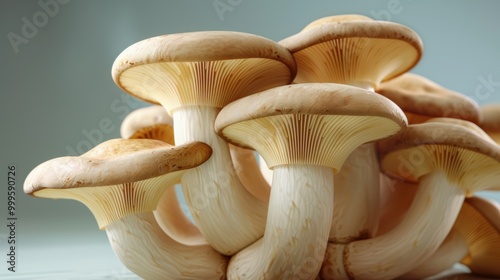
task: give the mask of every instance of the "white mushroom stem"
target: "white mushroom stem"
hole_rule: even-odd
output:
[[[244,249],[233,257],[228,268],[228,279],[315,279],[319,272],[323,260],[327,242],[333,208],[333,173],[331,168],[318,166],[304,165],[282,165],[274,167],[273,183],[269,205],[269,213],[264,237],[257,242]]]
[[[332,224],[330,232],[330,241],[336,243],[348,243],[354,240],[370,238],[375,235],[378,225],[380,204],[379,177],[379,166],[374,144],[370,143],[362,145],[354,150],[348,157],[339,173],[335,177],[335,190],[334,188],[335,202]]]
[[[176,242],[167,236],[157,224],[152,212],[144,212],[146,213],[135,214],[127,216],[110,224],[105,229],[112,247],[115,253],[124,265],[133,272],[145,279],[225,279],[225,271],[227,263],[226,258],[207,245],[195,246],[187,246]]]
[[[456,231],[452,230],[441,245],[436,252],[423,263],[416,268],[400,277],[402,279],[421,279],[435,275],[451,268],[455,264],[459,262],[466,257],[469,252],[467,244],[461,235]]]
[[[441,171],[435,171],[421,178],[419,188],[411,206],[402,222],[388,233],[370,239],[354,241],[346,245],[329,243],[329,246],[346,246],[343,250],[328,249],[336,256],[329,254],[322,271],[323,277],[327,279],[345,279],[345,274],[354,279],[393,279],[417,267],[435,252],[447,235],[454,223],[463,203],[465,196],[465,191],[449,181],[445,173]]]
[[[379,179],[380,169],[375,147],[374,143],[367,143],[356,148],[350,155],[335,178],[335,191],[336,201],[333,214],[330,233],[329,240],[335,243],[348,243],[355,240],[370,238],[374,236],[377,230],[380,213],[380,186]],[[369,91],[374,92],[374,87],[373,83],[362,81],[350,81],[349,85],[361,88]]]
[[[231,255],[251,244],[263,235],[267,213],[267,204],[261,201],[248,192],[240,182],[233,166],[227,143],[214,132],[214,122],[219,111],[216,107],[188,106],[177,109],[173,112],[175,143],[179,145],[191,141],[201,141],[211,146],[213,151],[212,156],[204,163],[198,167],[186,172],[182,179],[182,185],[187,204],[200,231],[206,239],[208,243],[218,251],[226,255]]]

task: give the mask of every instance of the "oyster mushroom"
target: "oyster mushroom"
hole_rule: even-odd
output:
[[[489,277],[500,277],[500,268],[498,264],[500,263],[500,205],[493,200],[477,197],[466,198],[451,232],[435,253],[417,268],[402,276],[403,279],[422,279],[436,274],[452,267],[455,263],[460,262],[468,267],[473,274]]]
[[[105,230],[115,253],[125,266],[138,275],[146,279],[224,279],[227,259],[208,245],[188,246],[178,243],[165,234],[156,221],[153,214],[158,201],[166,189],[181,178],[187,169],[196,167],[208,159],[211,153],[210,147],[204,143],[196,142],[174,147],[158,140],[134,139],[113,139],[100,144],[78,157],[61,157],[44,162],[31,171],[24,182],[24,192],[36,197],[77,200],[86,205],[96,218],[99,228]]]
[[[373,92],[381,82],[392,79],[414,67],[420,59],[423,49],[419,35],[409,28],[397,23],[372,20],[368,17],[360,15],[337,15],[318,19],[310,23],[300,32],[279,42],[289,49],[297,62],[297,73],[294,83],[339,83],[359,87]],[[370,143],[358,148],[350,155],[335,178],[335,195],[338,199],[334,209],[330,241],[337,243],[347,243],[353,240],[369,238],[375,235],[378,225],[380,204],[379,167],[374,145]]]
[[[224,31],[207,31],[165,35],[144,40],[130,46],[119,55],[113,64],[112,75],[117,85],[134,96],[153,103],[161,104],[173,118],[175,141],[177,145],[191,141],[201,141],[210,145],[214,152],[209,160],[197,168],[189,171],[182,179],[182,186],[188,206],[198,227],[209,243],[217,250],[227,255],[231,255],[247,246],[263,235],[267,211],[267,204],[250,194],[239,180],[233,167],[227,143],[215,134],[213,127],[215,119],[221,108],[232,101],[255,92],[290,83],[295,75],[295,62],[291,54],[282,46],[268,39],[254,35],[244,33]]]
[[[464,126],[439,122],[410,125],[400,134],[380,142],[381,169],[390,176],[402,180],[420,183],[415,197],[403,221],[387,233],[370,239],[354,241],[346,245],[330,243],[322,273],[325,278],[392,279],[414,269],[434,253],[445,239],[453,225],[463,203],[464,198],[474,192],[493,188],[500,179],[500,148],[471,129]]]
[[[407,124],[402,112],[393,102],[379,95],[375,95],[365,90],[345,85],[326,84],[298,84],[270,89],[235,101],[223,108],[217,118],[215,128],[219,134],[233,144],[253,148],[262,155],[266,162],[273,170],[273,176],[266,230],[263,238],[233,256],[228,267],[228,277],[234,279],[290,279],[296,277],[303,279],[315,279],[320,269],[328,239],[333,210],[333,173],[338,171],[347,157],[355,148],[364,143],[387,137],[400,131]]]
[[[377,90],[377,93],[382,94],[396,103],[405,113],[410,124],[417,123],[421,123],[432,118],[441,117],[460,119],[478,124],[480,120],[481,116],[480,108],[473,100],[466,96],[446,88],[426,78],[416,74],[406,73],[400,76],[381,84]]]

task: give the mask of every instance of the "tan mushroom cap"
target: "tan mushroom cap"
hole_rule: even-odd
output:
[[[130,138],[139,131],[144,128],[149,127],[153,127],[157,125],[161,125],[157,128],[164,129],[166,126],[173,127],[173,120],[163,107],[158,105],[154,105],[152,106],[137,109],[128,114],[123,121],[120,128],[120,134],[122,138]],[[169,142],[165,141],[170,144],[173,144],[173,142]],[[158,139],[156,138],[148,138],[151,139]],[[135,136],[139,136],[139,134]]]
[[[362,20],[362,16],[348,16],[319,19],[319,24],[314,22],[302,31],[279,42],[289,49],[294,56],[297,63],[297,75],[295,79],[296,83],[309,82],[331,82],[349,84],[365,83],[376,89],[379,83],[395,77],[407,71],[415,66],[422,56],[423,46],[419,35],[409,28],[397,23],[381,21],[375,21],[370,19]]]
[[[243,96],[272,87],[290,83],[294,78],[296,71],[295,59],[286,48],[271,40],[256,35],[244,33],[227,31],[204,31],[164,35],[155,37],[138,42],[125,49],[116,59],[112,68],[112,76],[116,84],[131,95],[152,103],[162,104],[170,114],[175,108],[191,105],[203,105],[221,108],[228,103]]]
[[[219,135],[235,145],[253,148],[261,154],[270,168],[277,165],[288,164],[311,164],[329,166],[338,171],[345,159],[352,151],[351,146],[356,147],[364,143],[387,137],[396,133],[406,125],[406,120],[401,110],[392,102],[384,97],[359,88],[345,85],[323,83],[325,84],[297,84],[284,86],[271,89],[235,101],[223,108],[216,119],[215,128]]]
[[[495,143],[488,134],[477,125],[474,123],[469,121],[453,118],[447,118],[444,117],[440,118],[432,118],[427,120],[426,123],[443,123],[456,125],[461,126],[465,128],[470,129],[471,132],[475,133],[480,137],[492,143]]]
[[[355,14],[341,14],[343,15],[339,15],[329,16],[317,19],[310,23],[305,27],[304,27],[302,31],[305,31],[322,25],[322,24],[335,22],[339,22],[360,21],[373,21],[373,19],[369,17],[363,15]]]
[[[24,192],[37,197],[56,198],[64,198],[78,200],[85,204],[93,213],[101,229],[112,222],[130,214],[151,211],[155,210],[159,199],[167,187],[177,182],[187,169],[196,167],[204,162],[210,157],[212,150],[208,145],[200,142],[194,142],[178,146],[173,146],[157,140],[137,139],[115,139],[104,142],[78,157],[62,157],[53,159],[40,164],[30,172],[24,183]]]
[[[488,105],[481,106],[481,113],[482,119],[480,125],[481,128],[485,130],[492,139],[498,144],[500,144],[500,104],[492,104]]]
[[[480,126],[486,131],[496,132],[500,132],[500,104],[488,104],[490,105],[485,105],[481,107],[481,111],[482,119]]]
[[[460,213],[456,220],[454,228],[457,230],[467,243],[469,250],[469,255],[460,262],[469,267],[474,274],[499,277],[500,273],[500,206],[493,201],[478,197],[472,197],[465,200],[464,204]]]
[[[413,182],[417,182],[421,176],[425,175],[437,169],[441,169],[447,172],[448,178],[458,186],[462,188],[469,194],[474,191],[497,188],[500,181],[500,148],[489,140],[482,137],[476,132],[464,126],[449,123],[437,122],[430,122],[410,125],[398,135],[379,142],[378,147],[379,157],[381,161],[381,169],[388,175],[394,178]]]
[[[145,127],[137,131],[128,138],[131,139],[153,139],[162,141],[172,145],[174,145],[174,134],[173,127],[169,125],[163,124],[156,124],[156,125]]]
[[[378,93],[383,95],[395,102],[405,112],[418,115],[429,118],[436,117],[445,117],[461,119],[473,122],[478,124],[481,115],[479,106],[469,97],[448,89],[428,79],[416,74],[408,73],[403,74],[403,75],[381,84],[377,91]],[[409,123],[415,123],[420,121],[412,122],[409,116]]]

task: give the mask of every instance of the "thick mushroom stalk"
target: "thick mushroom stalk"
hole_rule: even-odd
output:
[[[391,79],[411,69],[420,59],[422,52],[422,43],[418,35],[412,30],[402,25],[390,22],[375,21],[363,15],[336,15],[315,20],[298,33],[279,42],[291,51],[297,63],[297,73],[294,83],[341,83],[365,89],[373,92],[382,81]],[[378,176],[380,172],[374,144],[368,143],[354,150],[335,179],[336,183],[335,195],[338,199],[335,205],[330,236],[330,241],[338,243],[346,243],[353,240],[368,238],[374,236],[378,225],[380,204]]]
[[[215,123],[215,119],[219,111],[213,108],[192,106],[174,111],[173,116],[176,128],[175,137],[175,143],[185,143],[197,139],[209,145],[219,151],[201,166],[186,173],[181,182],[183,193],[193,218],[204,236],[216,249],[224,254],[231,255],[245,246],[245,244],[263,233],[266,214],[259,211],[266,208],[264,202],[251,195],[242,185],[233,167],[229,148],[227,142],[215,134],[213,125],[205,125]],[[224,233],[227,229],[236,232],[234,234]],[[256,216],[256,212],[261,214]]]
[[[176,241],[170,238],[158,225],[155,218],[151,212],[129,215],[106,226],[106,231],[111,245],[115,253],[125,266],[145,279],[190,279],[194,280],[199,279],[225,279],[225,273],[226,259],[214,250],[209,245],[187,246]],[[144,247],[149,249],[145,252]]]
[[[64,157],[50,160],[36,167],[27,177],[24,187],[25,192],[37,197],[71,199],[79,201],[86,205],[93,214],[100,228],[105,229],[115,253],[127,268],[145,279],[224,279],[227,259],[208,245],[188,246],[177,242],[164,233],[158,225],[153,215],[159,200],[166,188],[170,187],[181,178],[186,169],[193,168],[204,162],[211,154],[210,147],[202,143],[191,143],[174,147],[158,140],[134,139],[117,139],[104,142],[79,157]]]
[[[468,252],[467,244],[461,235],[452,229],[446,238],[436,251],[420,265],[411,271],[404,274],[398,278],[403,279],[423,279],[435,275],[453,267],[457,263],[467,256]]]
[[[252,243],[263,235],[268,205],[252,195],[240,182],[232,164],[228,144],[214,133],[214,121],[221,108],[230,102],[247,95],[276,86],[291,83],[295,74],[295,63],[291,54],[282,46],[270,40],[254,35],[235,32],[214,31],[176,34],[155,37],[134,44],[121,53],[113,65],[113,77],[116,83],[127,92],[144,100],[161,104],[174,119],[175,144],[181,144],[192,140],[205,142],[211,146],[214,152],[211,158],[197,169],[188,171],[181,182],[188,206],[198,227],[209,243],[217,250],[227,255],[231,255]]]
[[[460,262],[468,266],[473,274],[492,277],[500,277],[500,269],[498,265],[500,260],[500,205],[494,201],[478,197],[472,197],[466,199],[458,216],[453,229],[443,243],[435,253],[417,268],[402,276],[403,279],[421,279],[436,274],[449,268],[455,263]]]
[[[400,134],[380,142],[381,164],[382,170],[392,177],[413,182],[420,182],[414,199],[403,221],[389,232],[371,239],[355,241],[343,246],[330,244],[329,256],[325,263],[322,273],[325,277],[333,277],[361,279],[392,279],[412,270],[426,260],[436,250],[446,237],[461,208],[464,197],[475,191],[491,188],[500,178],[500,150],[489,140],[483,138],[474,131],[464,126],[437,122],[409,126]],[[341,270],[341,275],[336,274]]]
[[[355,87],[335,84],[297,84],[272,89],[240,99],[226,106],[217,117],[216,130],[231,143],[245,147],[252,147],[263,156],[269,166],[274,170],[266,229],[262,239],[233,256],[228,267],[228,277],[236,279],[288,279],[296,277],[303,279],[315,279],[321,266],[331,225],[333,206],[333,173],[341,169],[343,163],[350,153],[361,144],[395,134],[405,125],[404,115],[394,104],[385,98]]]
[[[235,255],[231,260],[231,266],[228,271],[228,279],[315,279],[320,269],[323,260],[329,233],[329,226],[333,209],[333,173],[330,167],[303,165],[298,164],[294,165],[274,166],[273,180],[271,192],[270,205],[266,227],[266,232],[263,238]]]
[[[392,279],[408,271],[408,267],[414,264],[416,260],[424,260],[438,248],[447,234],[451,228],[461,207],[465,194],[453,184],[450,184],[443,173],[437,173],[426,177],[420,183],[419,189],[410,208],[402,222],[391,231],[383,235],[369,239],[354,241],[346,245],[330,243],[327,255],[331,255],[326,259],[322,274],[323,279]],[[338,263],[334,262],[340,259],[344,262]],[[341,254],[336,257],[329,254]],[[435,186],[440,186],[437,192]],[[431,228],[440,230],[427,230]],[[436,213],[441,213],[437,217]],[[342,274],[337,273],[342,270]]]

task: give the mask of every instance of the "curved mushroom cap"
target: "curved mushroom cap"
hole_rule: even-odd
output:
[[[456,125],[461,126],[465,128],[470,129],[471,132],[475,133],[480,137],[481,137],[485,140],[492,142],[490,143],[495,143],[488,134],[477,125],[474,123],[469,121],[453,118],[447,118],[443,117],[441,118],[432,118],[427,120],[426,123],[443,123]]]
[[[151,211],[155,210],[159,199],[165,188],[179,181],[184,171],[202,164],[210,157],[212,150],[208,145],[200,142],[194,142],[174,147],[166,143],[157,140],[137,139],[115,139],[104,142],[78,157],[62,157],[53,159],[40,164],[30,172],[24,183],[24,192],[37,197],[74,199],[82,202],[92,211],[101,229],[112,222],[130,214]]]
[[[120,134],[122,138],[130,138],[139,131],[144,128],[149,127],[153,127],[159,124],[158,128],[163,129],[167,126],[171,128],[173,127],[173,120],[163,107],[158,105],[157,105],[136,109],[126,116],[121,125],[120,130]],[[136,134],[136,138],[139,138],[140,134]],[[173,144],[173,142],[164,141],[170,144]],[[148,138],[153,139],[162,140],[157,138]]]
[[[422,56],[423,46],[420,37],[412,29],[396,23],[367,19],[363,20],[363,16],[348,15],[324,18],[312,23],[302,31],[279,42],[289,49],[294,56],[297,64],[297,73],[295,83],[314,82],[331,82],[355,85],[360,84],[367,84],[376,89],[381,82],[390,79],[408,71],[415,66]]]
[[[482,137],[476,132],[464,126],[449,123],[435,122],[409,125],[402,133],[378,143],[379,157],[381,161],[381,170],[392,177],[416,183],[420,177],[436,170],[441,170],[446,172],[448,179],[469,194],[474,191],[497,188],[500,181],[500,148],[489,140]]]
[[[491,276],[500,277],[500,205],[490,200],[476,197],[466,199],[459,215],[458,216],[454,227],[464,239],[468,246],[469,250],[469,255],[460,262],[469,267],[473,273],[486,276]]]
[[[443,117],[456,118],[478,123],[481,115],[479,106],[473,100],[466,96],[451,90],[445,88],[428,79],[418,75],[410,73],[406,73],[396,78],[381,84],[377,92],[385,96],[393,101],[406,113],[414,114],[429,118],[436,117]],[[408,119],[410,124],[415,123],[419,120],[412,122],[412,118],[409,115]]]
[[[480,123],[480,127],[485,130],[496,143],[500,145],[500,104],[491,104],[489,105],[485,105],[481,107],[481,113],[482,119]]]
[[[162,141],[172,145],[174,145],[174,141],[173,120],[162,106],[155,105],[148,107],[142,108],[135,110],[128,115],[121,124],[120,133],[123,138],[130,139],[153,139]]]
[[[230,102],[241,97],[269,88],[290,83],[294,78],[296,71],[296,65],[293,57],[287,49],[273,41],[253,34],[225,31],[207,31],[205,32],[193,32],[158,36],[135,43],[123,51],[114,62],[112,69],[112,76],[116,84],[128,93],[146,101],[163,105],[170,115],[175,108],[191,105],[203,105],[221,108]]]
[[[337,15],[324,17],[319,19],[315,20],[302,29],[302,31],[305,31],[322,25],[327,23],[338,22],[360,21],[373,21],[373,19],[369,17],[363,15],[355,14],[343,14],[341,15]]]
[[[150,139],[159,140],[167,143],[173,146],[175,141],[174,138],[174,134],[173,127],[169,125],[165,124],[156,124],[156,125],[145,127],[137,131],[127,139]]]
[[[311,164],[331,167],[338,171],[347,157],[355,148],[364,143],[387,137],[396,133],[406,126],[406,120],[401,110],[392,102],[384,97],[356,87],[337,84],[328,84],[297,84],[279,87],[258,93],[233,102],[222,109],[216,120],[215,128],[219,135],[235,145],[253,148],[261,154],[270,168],[277,165],[290,164]]]

